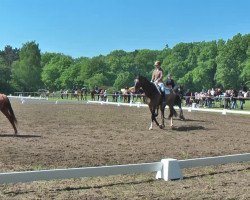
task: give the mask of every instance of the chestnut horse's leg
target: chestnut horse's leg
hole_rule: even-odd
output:
[[[169,107],[170,113],[168,118],[170,119],[170,127],[173,127],[173,115],[177,114],[176,113],[175,109],[174,108],[173,104],[169,104]]]
[[[1,110],[2,112],[6,117],[9,121],[13,127],[15,132],[15,135],[17,135],[17,129],[15,123],[15,117],[11,114],[13,113],[9,112],[8,108],[4,108]]]
[[[179,118],[182,120],[185,120],[185,117],[184,117],[182,108],[181,107],[179,108],[180,112]]]
[[[181,101],[182,101],[180,96],[178,94],[175,99],[175,103],[179,108],[179,114],[180,112],[179,117],[181,120],[185,120],[185,117],[184,117],[182,108],[181,103],[182,105]]]
[[[173,116],[177,116],[177,113],[173,106],[169,106],[170,112],[170,113],[168,118],[170,119],[170,126],[173,127]]]

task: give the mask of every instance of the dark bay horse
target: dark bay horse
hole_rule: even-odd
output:
[[[151,124],[149,128],[150,131],[152,128],[153,122],[154,122],[161,128],[165,127],[164,122],[164,113],[166,105],[168,105],[170,112],[169,116],[170,120],[170,125],[172,128],[173,124],[173,115],[176,115],[176,112],[174,108],[175,94],[173,93],[166,95],[166,103],[162,102],[162,96],[160,92],[155,84],[150,82],[149,80],[142,76],[138,76],[135,81],[135,91],[138,91],[141,87],[145,93],[146,98],[146,103],[148,104],[151,114]],[[156,118],[158,115],[158,109],[160,109],[161,113],[161,118],[162,122],[163,123],[159,124]]]
[[[15,116],[11,105],[8,97],[4,94],[1,94],[0,92],[0,109],[1,111],[6,117],[9,121],[13,127],[15,132],[15,135],[17,135],[17,127],[16,129],[17,120]]]

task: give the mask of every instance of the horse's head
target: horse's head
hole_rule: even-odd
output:
[[[138,90],[142,87],[141,83],[140,78],[138,75],[135,79],[134,91],[136,94]]]
[[[134,86],[135,90],[134,90],[136,94],[141,88],[144,92],[148,91],[148,93],[153,93],[158,92],[158,91],[154,83],[151,83],[146,77],[142,76],[137,76],[135,80],[135,84]]]

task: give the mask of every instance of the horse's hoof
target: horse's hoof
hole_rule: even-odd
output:
[[[181,118],[179,119],[184,121],[186,119],[183,117],[179,117]]]
[[[160,127],[158,128],[163,129],[163,126],[161,125],[158,126]]]
[[[154,128],[150,127],[149,130],[152,130]]]

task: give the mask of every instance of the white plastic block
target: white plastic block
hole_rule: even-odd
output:
[[[171,159],[162,159],[161,161],[162,165],[163,163],[162,170],[157,172],[156,177],[156,179],[164,179],[166,181],[172,180],[183,179],[183,178],[180,167],[178,161],[178,160],[169,158]]]

